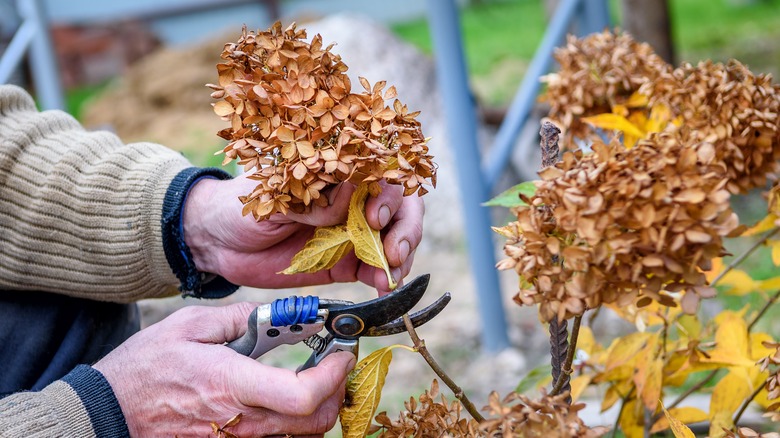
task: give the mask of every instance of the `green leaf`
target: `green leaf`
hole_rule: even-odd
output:
[[[550,364],[543,364],[536,367],[529,371],[520,381],[515,389],[515,392],[522,394],[531,389],[537,388],[543,385],[548,378],[551,379],[552,368]]]
[[[497,206],[506,207],[510,208],[528,205],[518,196],[522,194],[529,198],[534,195],[536,191],[536,186],[534,181],[528,181],[519,184],[505,191],[488,201],[482,204],[484,206]]]

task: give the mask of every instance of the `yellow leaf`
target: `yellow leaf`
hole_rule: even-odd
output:
[[[355,368],[348,376],[346,388],[346,402],[339,412],[343,436],[347,438],[361,438],[365,436],[373,418],[381,397],[381,393],[392,357],[392,349],[399,347],[410,349],[402,345],[393,345],[375,351],[358,363]]]
[[[652,334],[640,332],[635,332],[619,338],[611,345],[609,351],[605,366],[608,371],[626,363],[636,361],[636,355],[645,345],[645,344]]]
[[[715,386],[713,390],[710,402],[709,417],[711,423],[710,430],[710,437],[723,436],[722,427],[731,428],[732,424],[732,416],[739,407],[745,398],[751,394],[753,390],[745,381],[743,376],[732,371],[722,378]]]
[[[769,240],[767,245],[770,245],[772,249],[772,253],[771,253],[773,264],[776,266],[780,266],[780,241],[776,240]]]
[[[757,361],[763,358],[774,354],[776,350],[775,348],[769,348],[762,344],[765,342],[771,343],[775,341],[769,334],[761,332],[756,333],[750,333],[750,357],[756,361]]]
[[[625,404],[620,420],[620,427],[626,438],[640,438],[644,437],[644,408],[641,403],[638,403],[636,399],[632,399]]]
[[[605,113],[594,116],[582,118],[583,121],[595,127],[607,130],[616,130],[632,136],[641,137],[645,136],[644,132],[624,117],[610,113]]]
[[[748,351],[748,338],[747,325],[744,319],[734,312],[722,312],[717,321],[718,325],[715,336],[716,347],[709,354],[710,358],[701,358],[701,362],[708,363],[716,363],[731,366],[754,367],[755,361],[750,358]]]
[[[651,411],[655,411],[662,392],[663,380],[663,360],[658,357],[649,358],[649,354],[642,360],[638,361],[637,366],[637,371],[634,378],[644,406]]]
[[[774,277],[769,279],[763,280],[757,282],[757,288],[763,291],[775,291],[780,289],[780,276],[778,277]],[[773,248],[773,260],[775,251],[778,247]]]
[[[731,414],[720,412],[710,419],[709,438],[719,438],[723,437],[727,434],[723,429],[731,429],[733,426],[733,422]]]
[[[738,269],[732,269],[724,275],[718,283],[720,285],[730,286],[730,288],[726,290],[725,294],[740,296],[753,292],[758,289],[758,283],[751,278],[750,275],[743,271]]]
[[[644,127],[644,130],[649,133],[654,132],[661,132],[668,123],[671,117],[671,111],[669,107],[660,103],[652,107],[649,119]]]
[[[706,421],[709,415],[700,409],[693,407],[682,407],[680,408],[672,408],[667,411],[664,409],[665,414],[668,414],[658,420],[652,427],[650,431],[651,434],[657,433],[667,429],[670,427],[669,416],[676,419],[681,423],[688,424]]]
[[[681,421],[673,416],[664,408],[663,409],[665,416],[668,421],[675,438],[695,438],[695,436],[691,430]]]
[[[310,273],[332,268],[339,260],[351,250],[353,246],[346,229],[345,225],[337,225],[328,227],[320,227],[316,229],[314,235],[307,241],[305,245],[293,258],[289,267],[285,269],[282,273],[290,275],[300,273]]]
[[[588,354],[588,356],[592,355],[597,345],[594,336],[590,327],[588,326],[580,326],[577,342],[577,346],[578,350],[581,350]]]
[[[724,267],[723,260],[721,256],[712,260],[711,269],[705,272],[705,276],[707,280],[707,282],[711,284],[716,277],[723,271]]]
[[[648,96],[643,94],[636,90],[628,99],[625,103],[626,107],[634,108],[647,106],[648,102]]]
[[[629,111],[627,107],[623,105],[617,104],[616,104],[612,106],[612,113],[618,115],[625,117],[629,116]]]
[[[365,202],[368,195],[368,184],[361,184],[356,189],[351,198],[349,208],[347,222],[347,231],[355,249],[355,253],[358,258],[365,263],[378,268],[384,269],[387,276],[390,290],[395,289],[397,283],[393,278],[385,255],[381,238],[379,231],[373,229],[368,225],[365,215]]]
[[[762,233],[773,229],[776,227],[775,222],[779,217],[774,214],[770,213],[755,225],[744,232],[741,236],[750,236]]]
[[[644,127],[647,122],[647,118],[644,111],[639,110],[631,113],[628,117],[629,122],[633,124],[638,127]],[[631,149],[638,141],[641,137],[628,134],[624,133],[624,137],[623,141],[626,148]]]
[[[590,383],[592,376],[588,375],[581,375],[576,377],[571,380],[571,389],[570,393],[572,398],[572,401],[575,402],[579,399],[582,393],[587,387]]]

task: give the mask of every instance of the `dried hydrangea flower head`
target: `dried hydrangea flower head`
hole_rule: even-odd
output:
[[[606,32],[572,40],[555,54],[562,70],[547,77],[552,118],[561,122],[570,148],[573,137],[593,142],[593,154],[567,153],[561,163],[543,170],[530,206],[517,208],[517,220],[501,230],[509,238],[504,250],[509,258],[499,263],[500,269],[514,269],[522,279],[517,301],[525,305],[539,304],[542,320],[569,318],[604,303],[645,305],[654,300],[664,305],[677,305],[668,292],[683,292],[679,303],[688,314],[695,311],[700,298],[715,295],[701,270],[708,270],[712,259],[724,254],[723,239],[738,231],[738,218],[729,205],[729,196],[762,186],[777,173],[780,154],[780,89],[769,76],[755,75],[735,60],[725,65],[708,62],[671,69],[647,47],[626,36]],[[615,138],[607,145],[601,140],[605,132],[583,123],[583,116],[629,113],[621,126],[631,123],[634,115],[646,121],[663,112],[663,121],[629,144],[627,129],[614,128],[622,134],[623,142]]]
[[[560,67],[558,72],[547,75],[542,78],[548,87],[545,96],[550,105],[549,117],[564,129],[562,147],[575,151],[578,147],[574,142],[574,138],[588,139],[594,137],[593,130],[580,119],[584,117],[610,112],[615,104],[631,106],[629,99],[643,85],[661,75],[670,72],[671,68],[664,60],[654,53],[650,45],[635,41],[628,33],[615,34],[605,31],[580,39],[573,36],[568,37],[566,46],[556,50],[554,56]]]
[[[363,77],[359,80],[364,91],[353,93],[346,66],[339,56],[331,52],[332,45],[324,47],[320,34],[306,42],[306,32],[292,24],[284,30],[278,21],[268,30],[255,33],[244,28],[238,42],[226,44],[221,56],[224,62],[217,65],[219,83],[206,85],[213,90],[212,97],[221,100],[214,104],[214,112],[231,125],[217,134],[230,142],[223,150],[226,164],[235,159],[246,170],[255,169],[251,177],[259,182],[256,188],[240,200],[244,203],[244,214],[252,213],[256,220],[262,220],[277,212],[303,212],[313,204],[325,205],[327,201],[321,192],[345,180],[355,184],[367,183],[373,195],[382,190],[377,182],[383,179],[391,184],[404,185],[404,195],[427,193],[425,186],[436,184],[436,168],[416,117],[420,113],[411,111],[397,99],[394,86],[386,90],[384,80],[371,86]],[[395,99],[391,107],[385,103]]]
[[[585,407],[585,403],[578,403],[571,405],[566,399],[569,393],[551,396],[543,390],[539,399],[533,400],[516,392],[512,392],[502,399],[495,391],[490,393],[487,407],[490,417],[479,426],[486,437],[505,436],[548,437],[575,438],[596,438],[606,435],[608,428],[603,426],[591,427],[587,426],[579,416],[579,412]]]
[[[663,291],[683,292],[682,305],[687,312],[694,312],[700,297],[711,297],[715,291],[707,285],[702,269],[708,269],[712,259],[724,255],[723,238],[738,227],[738,218],[729,205],[730,196],[709,143],[694,149],[681,131],[653,136],[628,151],[615,139],[610,144],[596,143],[591,154],[567,152],[559,163],[541,171],[536,193],[529,199],[530,205],[516,209],[517,219],[502,230],[508,238],[505,249],[508,258],[499,263],[499,269],[514,269],[526,282],[514,300],[525,305],[540,304],[539,310],[542,320],[570,318],[604,303],[630,304],[641,295],[647,304],[651,298],[665,305],[674,305],[674,300]]]
[[[727,65],[706,61],[694,66],[686,64],[672,71],[665,72],[654,80],[642,86],[640,92],[650,97],[649,104],[665,104],[691,132],[691,144],[710,143],[716,154],[716,159],[724,163],[729,181],[727,187],[732,194],[744,193],[754,188],[764,187],[769,176],[778,174],[780,154],[780,86],[772,83],[771,75],[756,75],[738,61],[732,60]]]

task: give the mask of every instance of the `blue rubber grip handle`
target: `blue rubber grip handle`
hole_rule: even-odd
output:
[[[314,323],[317,317],[317,312],[319,308],[319,298],[315,296],[297,297],[299,296],[292,296],[287,298],[274,300],[271,306],[271,326],[288,326],[296,324],[303,324]]]

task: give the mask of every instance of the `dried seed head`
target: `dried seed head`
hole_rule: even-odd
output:
[[[555,53],[562,70],[546,78],[552,118],[558,120],[565,130],[564,140],[571,148],[575,137],[593,142],[594,154],[567,153],[560,164],[542,170],[538,189],[529,206],[516,209],[517,221],[504,229],[511,236],[504,249],[509,258],[499,263],[500,269],[515,269],[524,281],[515,301],[526,305],[539,304],[542,319],[567,318],[604,303],[627,304],[646,296],[664,305],[679,305],[687,312],[694,312],[701,298],[715,295],[701,271],[709,269],[712,259],[724,254],[723,240],[738,228],[738,218],[729,205],[729,196],[762,186],[777,174],[780,155],[780,87],[771,83],[771,77],[753,74],[736,60],[725,65],[708,62],[672,69],[643,44],[639,44],[627,36],[605,32],[578,40],[570,37],[567,46]],[[665,113],[664,120],[673,120],[640,139],[636,147],[628,149],[616,139],[605,145],[599,133],[581,121],[582,117],[624,110],[648,121],[661,108]]]
[[[372,85],[361,77],[362,92],[353,93],[346,66],[338,55],[331,52],[332,46],[323,47],[320,34],[306,42],[306,32],[292,24],[284,30],[278,21],[267,31],[251,32],[244,28],[238,42],[225,44],[221,57],[225,61],[217,65],[219,84],[209,84],[213,97],[220,100],[214,104],[214,112],[231,125],[217,134],[230,142],[221,152],[225,154],[224,165],[235,159],[246,170],[253,170],[251,178],[258,181],[257,188],[239,199],[244,203],[244,214],[252,214],[259,221],[275,213],[302,212],[312,205],[327,205],[327,199],[320,193],[345,180],[355,184],[376,182],[383,179],[392,184],[402,185],[406,196],[416,193],[421,196],[428,191],[423,185],[436,185],[436,168],[416,117],[420,112],[412,112],[396,98],[395,86],[385,90],[385,81]],[[384,103],[393,100],[392,108]]]

